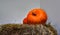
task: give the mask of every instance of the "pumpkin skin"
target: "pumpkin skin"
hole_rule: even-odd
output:
[[[23,24],[27,24],[27,18],[24,18],[23,23]]]
[[[47,15],[45,11],[43,9],[39,8],[36,8],[30,11],[29,12],[27,16],[27,20],[29,24],[45,24],[47,20]]]

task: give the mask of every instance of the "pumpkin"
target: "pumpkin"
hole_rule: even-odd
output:
[[[27,24],[27,18],[24,18],[23,23],[23,24]]]
[[[45,11],[43,9],[39,8],[35,8],[35,9],[30,10],[27,16],[28,25],[29,24],[45,24],[47,20],[47,15]]]

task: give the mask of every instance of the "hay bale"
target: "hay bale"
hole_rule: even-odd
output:
[[[57,35],[57,30],[56,32],[55,28],[53,28],[50,24],[42,25],[43,24],[37,25],[39,24],[34,25],[22,24],[3,24],[5,25],[0,25],[0,35]]]

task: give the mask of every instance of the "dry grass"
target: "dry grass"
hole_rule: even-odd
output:
[[[57,31],[54,29],[56,28],[54,28],[49,24],[44,25],[40,25],[36,24],[38,25],[33,25],[21,24],[3,24],[5,25],[0,25],[0,35],[57,35]]]

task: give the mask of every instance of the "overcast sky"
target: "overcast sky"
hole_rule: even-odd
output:
[[[23,19],[24,18],[25,18],[29,10],[33,8],[40,8],[40,0],[0,0],[0,22],[1,24],[8,23],[22,23]]]

